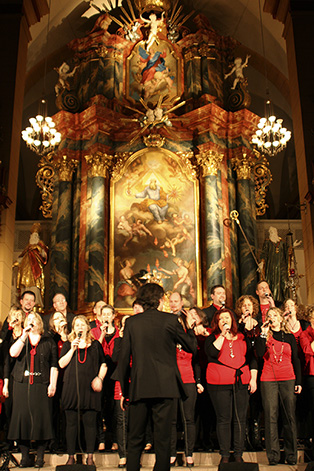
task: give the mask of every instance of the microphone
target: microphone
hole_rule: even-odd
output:
[[[290,309],[289,312],[288,310],[285,314],[284,312],[284,316],[285,318],[289,317],[289,316],[291,313]]]
[[[250,310],[249,312],[248,309],[245,313],[244,317],[243,318],[244,321],[246,318],[251,316]]]
[[[82,331],[79,331],[77,337],[80,339],[82,336]]]
[[[271,293],[265,293],[265,297],[268,298],[272,298],[272,297]]]
[[[222,307],[223,309],[225,306],[225,301],[221,301]]]
[[[223,326],[223,327],[228,326],[227,330],[226,328],[227,333],[230,333],[230,326],[229,328],[228,323],[225,323]]]
[[[29,324],[32,329],[34,326],[34,325],[35,324],[31,323]]]
[[[264,327],[267,327],[272,325],[272,320],[269,319],[264,325]]]

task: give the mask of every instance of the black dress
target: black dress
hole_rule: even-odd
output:
[[[77,383],[79,387],[80,410],[90,410],[101,411],[101,393],[93,390],[91,386],[91,382],[98,374],[101,364],[105,363],[103,349],[98,341],[93,341],[89,347],[82,349],[77,349],[73,355],[71,360],[64,370],[63,385],[61,401],[63,410],[78,410],[78,404]],[[71,349],[71,343],[67,340],[61,349],[61,358]]]
[[[52,415],[52,398],[48,398],[47,391],[50,379],[50,368],[53,367],[57,368],[57,349],[55,343],[50,339],[45,337],[41,337],[34,356],[34,375],[29,375],[30,367],[30,354],[31,346],[28,339],[20,354],[16,359],[12,374],[13,378],[13,404],[12,413],[8,435],[8,438],[12,440],[49,440],[53,438]],[[33,377],[33,384],[30,384],[30,377]]]

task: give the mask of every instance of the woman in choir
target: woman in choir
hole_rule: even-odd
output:
[[[314,305],[309,305],[306,309],[306,318],[310,325],[308,326],[306,330],[301,333],[300,338],[300,345],[304,354],[304,387],[309,397],[308,403],[311,414],[308,414],[308,417],[312,418],[313,423],[314,411]],[[314,453],[314,438],[312,434],[312,453]],[[311,432],[313,435],[313,424],[311,428]]]
[[[208,359],[207,374],[207,387],[217,416],[217,437],[219,442],[221,458],[221,463],[228,463],[230,455],[232,430],[233,429],[234,460],[239,463],[243,462],[242,454],[244,446],[247,412],[249,400],[249,392],[254,393],[256,389],[257,363],[251,348],[251,344],[238,330],[236,321],[231,310],[227,309],[221,309],[214,314],[212,325],[212,333],[205,341],[205,350]]]
[[[99,342],[103,349],[108,370],[103,384],[102,397],[102,410],[97,419],[98,426],[97,430],[98,446],[99,451],[105,451],[105,444],[103,428],[103,421],[105,422],[106,428],[106,435],[111,438],[111,451],[117,451],[118,447],[116,440],[116,430],[113,418],[114,404],[114,390],[115,382],[111,377],[116,366],[112,359],[114,345],[115,339],[119,337],[119,330],[115,325],[115,311],[113,306],[106,304],[100,309],[100,314],[97,318],[99,322],[96,327],[91,330],[92,336]]]
[[[284,312],[283,313],[286,323],[287,329],[288,327],[289,332],[293,334],[299,347],[300,340],[300,336],[303,330],[307,328],[308,324],[303,320],[299,319],[299,308],[295,301],[289,298],[289,299],[285,300],[282,307]]]
[[[114,413],[116,426],[116,432],[118,449],[119,459],[118,467],[122,468],[126,467],[127,445],[127,410],[122,410],[120,403],[121,398],[122,394],[120,382],[116,380],[115,385],[114,393],[115,407]],[[119,337],[115,339],[114,348],[112,358],[115,363],[118,363],[119,352],[124,330],[125,322],[129,315],[124,315],[121,319],[120,324]]]
[[[13,403],[12,414],[8,436],[9,439],[18,441],[22,456],[20,467],[26,467],[33,466],[29,451],[31,440],[37,442],[37,456],[35,467],[41,468],[44,463],[44,453],[48,440],[53,439],[52,414],[52,398],[55,393],[58,373],[57,364],[57,348],[51,338],[43,336],[44,331],[41,317],[36,313],[31,312],[26,318],[22,334],[10,348],[10,355],[16,359],[12,374],[13,378]]]
[[[259,310],[259,305],[257,300],[253,296],[247,295],[243,295],[237,300],[235,310],[236,314],[238,318],[239,328],[241,332],[246,331],[246,333],[253,337],[259,334],[258,325],[256,318],[258,314]]]
[[[61,407],[61,397],[63,381],[63,370],[59,370],[57,385],[57,389],[53,399],[53,415],[54,439],[50,446],[50,451],[57,451],[64,450],[66,441],[65,432],[66,425],[65,414]],[[53,339],[56,344],[58,352],[58,360],[60,357],[63,345],[68,339],[68,329],[66,317],[60,312],[56,311],[50,316],[48,326],[48,334]]]
[[[296,405],[296,394],[300,394],[302,389],[301,384],[301,366],[298,354],[297,344],[293,334],[289,333],[286,327],[282,311],[277,308],[270,308],[267,313],[266,321],[261,327],[261,333],[260,337],[256,339],[256,349],[258,356],[264,360],[261,378],[261,391],[263,403],[265,422],[265,437],[267,457],[270,465],[274,465],[278,464],[280,457],[280,450],[278,432],[278,421],[280,406],[281,404],[283,410],[282,417],[285,458],[288,465],[295,465],[297,461],[297,440],[296,417],[295,413]]]
[[[200,368],[197,355],[195,356],[183,350],[181,345],[178,344],[176,349],[177,361],[178,367],[187,397],[184,401],[176,400],[173,412],[174,413],[172,427],[171,452],[171,458],[170,462],[171,466],[175,466],[176,458],[177,430],[177,421],[178,407],[180,404],[180,409],[183,425],[185,442],[186,466],[194,466],[193,455],[195,440],[195,407],[197,394],[201,394],[204,390],[200,376]],[[178,319],[186,330],[188,326],[197,324],[194,318],[197,315],[189,310],[186,314],[181,314]]]
[[[255,343],[256,338],[260,333],[260,328],[256,319],[259,312],[259,303],[255,297],[248,295],[242,295],[236,302],[235,310],[238,320],[238,325],[240,332],[244,333],[251,343],[251,348],[253,348]],[[256,393],[250,396],[249,405],[249,412],[248,433],[247,435],[248,443],[254,451],[263,449],[262,446],[260,426],[262,411],[262,401],[260,391],[259,378],[258,374],[257,385],[257,389]],[[262,362],[261,360],[258,369],[259,373],[261,370]]]
[[[73,319],[72,326],[72,331],[68,339],[64,344],[61,351],[61,356],[59,360],[59,366],[64,369],[63,386],[61,399],[63,408],[66,416],[66,428],[67,450],[69,456],[66,464],[71,465],[75,463],[74,457],[78,432],[78,422],[81,414],[84,427],[87,457],[86,464],[94,466],[93,455],[95,447],[97,425],[96,427],[96,419],[97,413],[101,408],[101,393],[103,382],[107,369],[103,352],[100,344],[91,337],[89,322],[84,315],[78,315]]]

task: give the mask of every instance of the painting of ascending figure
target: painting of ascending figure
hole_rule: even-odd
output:
[[[135,102],[139,101],[141,97],[147,102],[149,101],[153,103],[157,102],[160,96],[166,96],[170,101],[180,95],[180,82],[179,78],[180,62],[176,57],[170,45],[167,41],[161,40],[158,44],[154,44],[147,53],[142,42],[138,43],[135,47],[127,61],[127,74],[128,78],[127,89],[127,97]]]
[[[118,309],[130,309],[135,298],[138,288],[144,283],[155,281],[161,284],[167,292],[180,291],[186,306],[191,306],[199,300],[201,291],[199,278],[198,243],[198,182],[191,169],[186,167],[186,161],[175,154],[162,149],[149,148],[140,151],[129,157],[121,171],[111,179],[111,193],[114,204],[111,219],[110,265],[114,267],[111,285],[111,300]]]

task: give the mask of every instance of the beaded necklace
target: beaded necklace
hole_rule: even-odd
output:
[[[282,362],[284,346],[283,336],[283,332],[281,330],[282,338],[281,348],[280,352],[277,352],[275,348],[274,343],[272,343],[272,346],[274,357],[275,362],[278,363]]]

